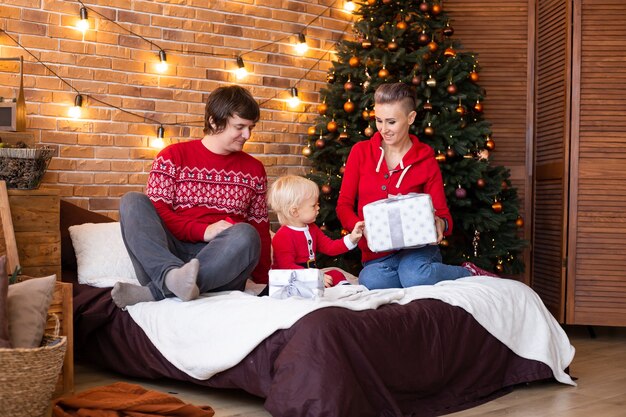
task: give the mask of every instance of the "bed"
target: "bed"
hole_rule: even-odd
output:
[[[424,298],[401,304],[386,304],[374,309],[355,311],[338,307],[320,308],[305,315],[288,328],[277,330],[260,342],[238,363],[206,379],[194,378],[171,363],[160,351],[127,311],[120,310],[111,301],[110,288],[98,288],[77,283],[76,257],[68,231],[68,226],[86,223],[111,222],[108,218],[63,201],[61,207],[62,262],[63,280],[74,283],[74,309],[75,355],[78,360],[90,362],[127,376],[153,379],[170,378],[209,387],[241,389],[265,399],[264,407],[275,417],[334,416],[437,416],[473,407],[510,392],[516,385],[555,379],[554,368],[540,361],[521,357],[491,334],[465,309],[434,299]]]

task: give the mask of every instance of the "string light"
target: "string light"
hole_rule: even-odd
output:
[[[300,103],[300,99],[298,96],[298,91],[296,87],[291,87],[290,90],[291,97],[287,100],[287,102],[290,108],[297,108]]]
[[[162,48],[159,52],[159,58],[160,62],[156,65],[156,69],[159,73],[163,73],[167,71],[168,67],[167,59],[165,51]]]
[[[298,42],[295,47],[296,53],[300,55],[304,55],[307,51],[308,49],[308,45],[307,45],[305,36],[303,33],[299,33],[298,36]]]
[[[161,149],[165,146],[164,139],[164,128],[162,125],[158,127],[157,132],[157,138],[152,140],[150,146],[153,148],[157,149]]]
[[[248,73],[245,67],[243,59],[240,55],[236,58],[238,68],[235,70],[235,74],[236,78],[240,80],[244,78],[248,75]]]
[[[82,113],[82,106],[83,100],[82,95],[78,94],[75,98],[74,102],[74,106],[70,107],[68,111],[68,115],[70,118],[77,119],[81,117]]]
[[[77,22],[76,25],[76,29],[84,33],[89,29],[88,13],[87,9],[83,6],[81,6],[79,14],[80,14],[80,18]]]
[[[355,10],[355,5],[353,1],[351,0],[347,0],[344,4],[344,10],[351,13]]]

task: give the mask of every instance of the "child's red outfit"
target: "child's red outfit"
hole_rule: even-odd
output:
[[[297,227],[285,225],[279,228],[272,240],[273,256],[273,269],[304,269],[310,267],[315,268],[315,255],[317,252],[330,256],[336,256],[347,252],[358,246],[352,242],[347,234],[343,239],[334,240],[325,235],[321,229],[315,224],[311,224],[303,227]],[[333,286],[347,279],[340,271],[334,270],[325,273],[333,277]]]

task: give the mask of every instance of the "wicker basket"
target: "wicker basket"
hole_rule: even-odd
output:
[[[5,349],[0,349],[0,415],[10,417],[41,417],[46,415],[62,367],[67,345],[66,336],[54,337],[45,336],[41,347],[29,349],[25,348]]]
[[[5,180],[8,189],[34,189],[38,188],[50,161],[54,153],[54,149],[45,147],[43,148],[0,148],[0,180]]]

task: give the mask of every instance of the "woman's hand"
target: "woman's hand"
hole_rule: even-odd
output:
[[[444,239],[445,222],[441,217],[435,216],[435,223],[437,234],[437,242],[438,244]]]
[[[210,225],[205,229],[204,236],[204,241],[209,242],[215,238],[218,234],[232,226],[233,224],[225,220],[221,220],[217,222]]]

